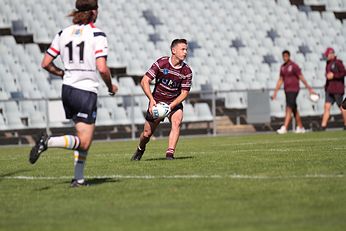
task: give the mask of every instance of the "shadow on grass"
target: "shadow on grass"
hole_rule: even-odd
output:
[[[90,186],[95,186],[103,184],[112,183],[120,182],[120,180],[118,179],[106,177],[102,178],[94,178],[86,179],[87,184]],[[66,184],[70,184],[72,182],[70,181],[65,181],[62,183]]]
[[[119,182],[119,180],[114,178],[90,178],[92,179],[87,179],[86,182],[88,183],[88,187],[91,187],[107,183],[112,183]],[[55,186],[54,185],[58,184],[61,185],[63,184],[67,186],[67,187],[71,187],[70,186],[71,181],[63,181],[63,182],[52,184],[49,186],[47,186],[35,189],[35,191],[45,191],[50,189]]]
[[[120,181],[119,179],[112,178],[108,178],[104,177],[106,178],[97,178],[87,179],[86,181],[90,186],[94,186],[102,184],[111,183],[121,182]]]
[[[181,157],[175,157],[174,161],[175,160],[182,160],[189,159],[193,159],[196,157],[192,156],[183,156]],[[143,160],[146,161],[166,161],[166,158],[164,157],[160,158],[154,158]]]
[[[20,169],[22,170],[18,170],[6,173],[0,175],[0,181],[4,178],[14,176],[20,173],[28,172],[31,170],[27,169]]]

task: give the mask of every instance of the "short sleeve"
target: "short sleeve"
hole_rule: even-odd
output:
[[[59,45],[60,38],[62,31],[60,31],[54,38],[50,46],[47,51],[47,53],[53,57],[54,58],[55,58],[60,54],[60,50]]]
[[[159,64],[159,60],[158,60],[154,63],[153,63],[149,70],[146,72],[146,76],[147,76],[152,80],[156,78],[157,74],[158,74],[160,69]]]
[[[294,65],[294,72],[297,77],[301,76],[302,74],[301,68],[297,65]]]
[[[280,71],[279,75],[280,73],[280,78],[284,76],[283,69],[283,67],[280,67]]]
[[[108,55],[108,43],[106,35],[104,32],[94,32],[95,44],[95,57],[96,59],[102,57],[107,57]]]
[[[192,72],[190,69],[188,73],[182,81],[181,88],[183,90],[190,91],[192,84]]]

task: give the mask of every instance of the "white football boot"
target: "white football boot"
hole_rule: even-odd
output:
[[[287,132],[287,130],[285,126],[281,126],[281,128],[276,131],[278,134],[286,134]]]
[[[306,132],[305,128],[303,126],[302,128],[298,127],[297,126],[295,133],[300,134],[302,134]]]

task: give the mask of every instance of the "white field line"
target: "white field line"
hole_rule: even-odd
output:
[[[158,176],[152,175],[115,175],[93,176],[86,176],[86,179],[141,179],[145,180],[162,179],[240,179],[257,180],[278,179],[322,179],[326,178],[330,179],[335,178],[346,178],[346,175],[332,175],[324,174],[298,175],[284,176],[250,175],[241,175],[235,174],[233,175],[160,175],[156,175]],[[55,176],[57,177],[51,176],[2,176],[0,179],[17,180],[62,180],[71,179],[71,176]]]

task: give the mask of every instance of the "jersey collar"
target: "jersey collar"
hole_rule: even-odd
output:
[[[171,56],[169,59],[169,64],[175,69],[180,69],[184,66],[182,65],[181,65],[177,67],[174,66],[171,61]]]

